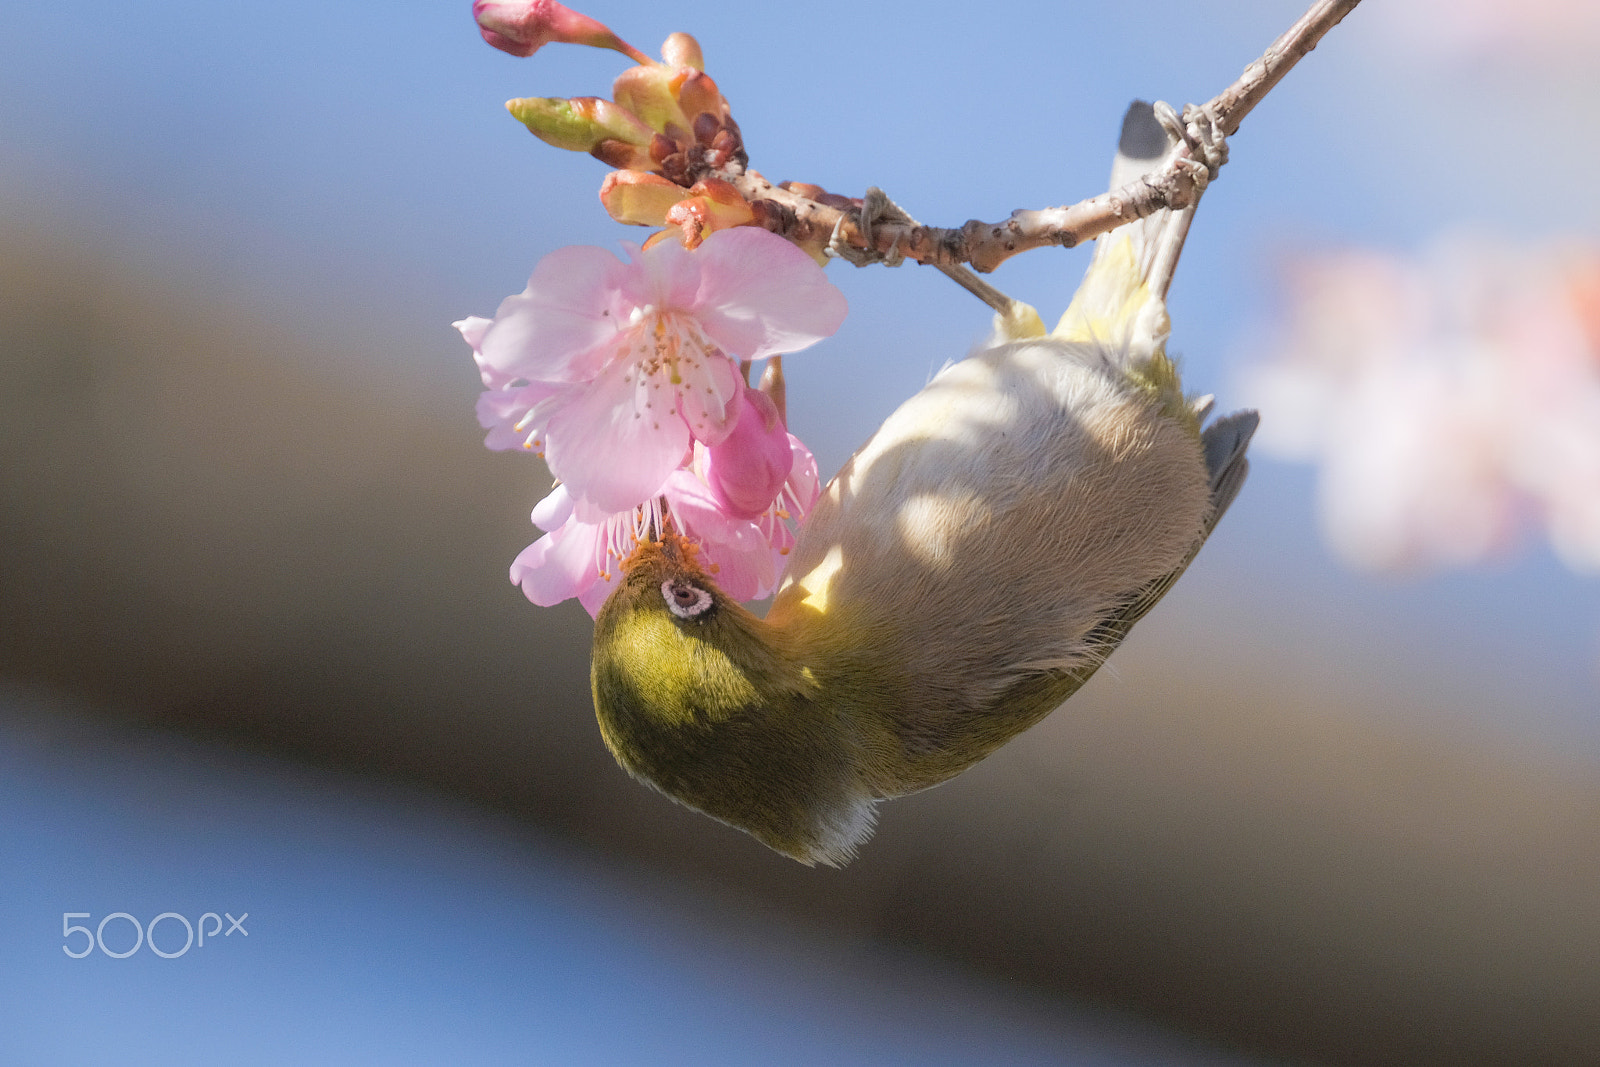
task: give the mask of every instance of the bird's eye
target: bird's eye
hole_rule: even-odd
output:
[[[710,609],[714,601],[710,592],[682,579],[669,579],[662,584],[662,593],[668,609],[676,616],[683,619],[696,619]]]

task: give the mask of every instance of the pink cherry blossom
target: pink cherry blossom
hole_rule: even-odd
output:
[[[509,575],[533,603],[547,607],[575,596],[592,616],[597,615],[620,575],[620,564],[643,538],[659,536],[668,523],[700,546],[702,563],[726,593],[738,600],[760,599],[776,591],[786,557],[795,540],[791,524],[801,521],[820,493],[815,459],[797,438],[786,434],[792,471],[760,514],[746,518],[729,515],[704,479],[706,447],[697,445],[691,463],[671,473],[657,498],[643,505],[587,522],[577,516],[573,498],[564,485],[557,488],[534,508],[533,521],[548,532],[517,556]]]
[[[715,447],[734,431],[746,387],[737,362],[800,350],[835,332],[846,312],[845,299],[808,255],[765,229],[741,227],[712,234],[693,252],[674,241],[663,241],[646,250],[627,244],[625,262],[598,248],[569,246],[540,261],[523,293],[505,299],[492,321],[472,316],[456,324],[472,348],[486,388],[478,408],[491,448],[521,447],[543,455],[553,475],[564,484],[580,520],[593,525],[654,498],[697,442]]]

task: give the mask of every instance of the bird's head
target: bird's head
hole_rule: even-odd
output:
[[[812,672],[800,662],[782,633],[767,625],[721,591],[699,562],[695,545],[669,529],[657,540],[643,540],[623,564],[621,579],[596,619],[591,677],[596,711],[605,744],[628,772],[682,803],[750,833],[774,849],[804,862],[837,864],[847,860],[872,828],[872,800],[857,777],[854,734],[845,718],[816,699]]]

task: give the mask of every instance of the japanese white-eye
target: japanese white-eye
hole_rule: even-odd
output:
[[[843,864],[872,832],[875,802],[926,788],[958,774],[1046,715],[1079,688],[1185,569],[1243,483],[1255,413],[1239,413],[1199,430],[1210,403],[1187,400],[1164,348],[1168,325],[1163,296],[1193,209],[1159,213],[1100,239],[1086,276],[1060,325],[1048,335],[1033,313],[1000,321],[990,344],[945,369],[894,413],[830,483],[802,528],[784,583],[763,621],[723,594],[697,561],[695,547],[670,530],[638,546],[596,622],[592,669],[593,698],[605,742],[624,769],[672,798],[740,829],[803,863]],[[1168,145],[1147,104],[1129,111],[1113,175],[1113,189],[1153,169]]]

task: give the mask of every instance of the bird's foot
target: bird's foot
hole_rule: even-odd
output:
[[[878,252],[873,231],[879,223],[888,223],[916,227],[921,225],[877,186],[867,188],[860,207],[853,215],[841,215],[825,247],[826,254],[842,259],[858,267],[879,263],[893,268],[901,265],[907,258],[897,242],[886,252]],[[999,317],[996,326],[997,334],[1013,339],[1043,335],[1045,331],[1037,313],[1031,306],[1015,301],[961,264],[934,263],[938,269],[993,309]],[[843,238],[844,221],[852,218],[865,247],[859,249]]]
[[[1169,104],[1158,100],[1153,106],[1154,116],[1168,135],[1173,145],[1185,145],[1190,153],[1188,158],[1180,156],[1172,161],[1188,173],[1202,192],[1228,160],[1228,144],[1219,119],[1209,105],[1186,104],[1181,115]]]
[[[888,253],[878,252],[874,246],[873,230],[879,222],[899,223],[916,226],[917,222],[887,196],[880,188],[873,186],[867,190],[855,219],[856,228],[864,240],[866,248],[857,248],[843,239],[843,225],[849,215],[842,216],[836,224],[826,247],[826,253],[861,267],[880,262],[894,268],[904,262],[905,256],[896,244]]]

